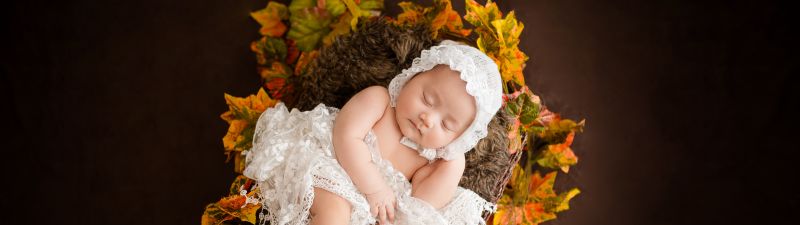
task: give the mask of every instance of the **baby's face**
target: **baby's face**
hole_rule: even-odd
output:
[[[443,147],[459,137],[473,121],[476,113],[476,104],[474,98],[466,92],[466,82],[459,78],[459,72],[451,70],[447,65],[438,65],[432,69],[416,75],[402,88],[398,96],[395,109],[397,122],[403,135],[409,138],[421,146],[427,148],[438,148]]]

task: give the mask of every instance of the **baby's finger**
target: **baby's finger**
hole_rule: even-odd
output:
[[[378,216],[379,211],[379,207],[375,206],[371,206],[370,208],[370,212],[371,216],[376,217]]]
[[[389,221],[393,223],[395,219],[395,208],[394,204],[389,204],[385,207],[387,208],[387,216]]]
[[[386,206],[381,206],[383,207],[379,207],[379,218],[380,224],[387,224],[388,222],[386,216],[386,210],[387,210]]]

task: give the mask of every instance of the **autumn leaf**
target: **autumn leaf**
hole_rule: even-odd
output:
[[[226,134],[223,138],[223,144],[225,149],[228,150],[234,150],[237,142],[239,139],[240,134],[245,128],[248,124],[247,121],[243,120],[233,120],[230,124],[229,128]]]
[[[573,121],[568,119],[563,119],[558,115],[553,113],[550,115],[548,115],[552,113],[542,114],[539,119],[543,118],[545,116],[551,117],[545,126],[545,129],[541,132],[536,135],[542,139],[542,140],[548,143],[553,144],[564,143],[570,133],[575,132],[581,132],[586,122],[582,120],[579,124]]]
[[[280,20],[285,20],[289,18],[289,13],[285,5],[277,2],[269,2],[266,8],[260,10],[255,12],[251,12],[251,17],[257,21],[262,27],[259,31],[262,35],[274,37],[279,37],[283,35],[286,30],[286,25]]]
[[[227,221],[231,221],[237,219],[254,224],[256,224],[256,213],[261,208],[260,204],[247,203],[247,196],[239,195],[238,194],[225,197],[219,200],[218,202],[207,205],[201,220],[201,224],[205,225],[220,224]]]
[[[259,73],[262,79],[267,80],[274,78],[287,78],[293,74],[292,68],[280,61],[273,61],[269,67],[259,67]]]
[[[225,93],[225,100],[229,107],[229,111],[223,113],[220,117],[230,124],[228,131],[223,138],[223,145],[230,158],[230,151],[242,151],[250,148],[252,144],[252,135],[254,132],[255,123],[259,115],[269,107],[274,106],[278,102],[269,97],[262,87],[255,95],[251,95],[247,97],[236,97]]]
[[[292,76],[293,70],[287,65],[283,63],[278,61],[273,61],[271,67],[259,67],[259,73],[264,81],[264,87],[267,88],[269,95],[274,99],[281,99],[281,94],[286,87],[286,81],[288,77]]]
[[[519,37],[524,27],[522,23],[517,22],[514,11],[512,11],[503,19],[498,19],[490,22],[495,30],[496,38],[499,51],[495,56],[500,62],[500,71],[504,81],[513,81],[520,85],[525,85],[523,73],[522,72],[525,62],[529,57],[518,49]]]
[[[292,13],[290,17],[291,26],[287,35],[287,38],[295,41],[299,50],[304,51],[311,51],[316,49],[319,43],[331,30],[329,26],[333,21],[333,17],[324,9],[316,7],[300,8],[300,6],[294,3],[302,1],[293,1],[290,7]]]
[[[509,197],[504,195],[498,203],[498,209],[494,215],[492,221],[491,225],[510,225],[523,224],[524,214],[523,207],[516,206],[509,204],[503,204],[503,198],[507,198]],[[505,202],[510,202],[510,200],[506,200]]]
[[[294,74],[297,75],[304,74],[310,63],[319,56],[319,51],[317,50],[313,50],[315,51],[307,52],[303,52],[300,57],[294,69]]]
[[[550,220],[555,219],[557,216],[553,213],[545,211],[545,203],[535,202],[525,204],[524,209],[524,213],[526,222],[533,224],[538,224]]]
[[[580,189],[574,188],[570,190],[571,191],[561,193],[558,197],[558,201],[555,208],[552,210],[555,212],[559,212],[570,209],[569,208],[569,201],[580,193]]]
[[[352,18],[352,14],[348,13],[343,13],[336,22],[330,25],[332,30],[323,38],[323,46],[327,46],[331,45],[336,37],[346,34],[350,33],[351,29],[350,22]]]
[[[420,23],[425,23],[429,24],[434,38],[438,37],[440,32],[445,32],[465,37],[471,33],[471,30],[463,28],[463,24],[460,16],[457,11],[453,10],[450,0],[434,0],[432,7],[424,7],[412,2],[402,2],[398,3],[403,12],[398,15],[395,24],[404,25]]]
[[[286,43],[281,39],[272,37],[264,36],[258,41],[252,42],[250,47],[252,52],[256,53],[257,59],[258,64],[263,65],[267,65],[275,61],[283,61],[287,58],[288,51]]]
[[[569,166],[575,165],[577,163],[578,159],[570,147],[571,146],[575,133],[574,131],[568,134],[563,143],[557,144],[553,144],[547,145],[546,149],[539,154],[535,159],[538,164],[544,167],[549,168],[559,168],[566,173],[569,171]]]
[[[502,13],[494,2],[488,0],[484,6],[482,6],[473,0],[467,0],[465,8],[466,8],[466,12],[463,18],[478,29],[483,29],[483,33],[490,32],[488,29],[490,26],[491,22],[501,18],[502,17]]]
[[[434,3],[433,17],[431,20],[431,28],[434,33],[434,37],[438,36],[438,32],[441,30],[452,33],[460,35],[464,37],[470,34],[471,30],[469,29],[464,29],[463,26],[460,15],[456,11],[452,9],[451,0],[435,0]]]
[[[542,177],[537,170],[530,178],[531,178],[529,189],[532,193],[534,198],[539,199],[544,199],[544,198],[556,196],[555,192],[553,190],[555,180],[557,173],[555,172],[551,172]]]
[[[426,11],[426,8],[412,2],[401,2],[397,4],[401,8],[402,12],[398,14],[397,18],[395,22],[397,24],[414,24],[424,20],[424,16]]]
[[[384,1],[382,0],[356,0],[358,7],[362,10],[379,11],[383,9],[384,9]]]
[[[287,52],[287,54],[285,62],[287,65],[291,65],[295,63],[298,58],[300,54],[300,52],[296,45],[296,43],[292,40],[286,40],[286,43],[288,47]]]
[[[318,4],[324,4],[324,8],[334,17],[337,17],[343,14],[347,9],[346,5],[341,1],[343,0],[317,0]]]
[[[245,176],[240,174],[235,178],[231,185],[229,189],[229,195],[236,195],[240,194],[240,190],[250,190],[254,183],[254,181],[250,179]]]
[[[522,137],[521,133],[520,132],[521,128],[521,124],[519,120],[519,119],[514,118],[516,119],[513,119],[510,126],[509,125],[508,138],[510,142],[509,145],[508,150],[510,154],[514,154],[515,153],[523,148]]]

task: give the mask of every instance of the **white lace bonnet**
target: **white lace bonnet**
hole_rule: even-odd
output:
[[[460,78],[466,82],[466,92],[475,98],[476,108],[475,118],[463,134],[447,145],[439,149],[420,149],[420,146],[406,137],[402,138],[401,143],[420,151],[420,155],[431,161],[437,158],[449,160],[472,149],[478,142],[488,134],[487,128],[490,121],[502,105],[502,80],[497,66],[494,61],[478,49],[449,40],[444,40],[439,44],[421,52],[420,56],[414,59],[411,66],[392,79],[388,88],[390,96],[390,105],[395,108],[398,95],[405,84],[420,72],[427,71],[440,64],[447,64],[451,70],[460,71]]]

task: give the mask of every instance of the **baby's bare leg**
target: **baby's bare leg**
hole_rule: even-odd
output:
[[[320,188],[314,188],[314,192],[315,196],[310,209],[311,219],[311,224],[314,225],[331,225],[329,224],[344,225],[349,224],[350,221],[351,207],[349,202],[341,197],[335,194]]]

